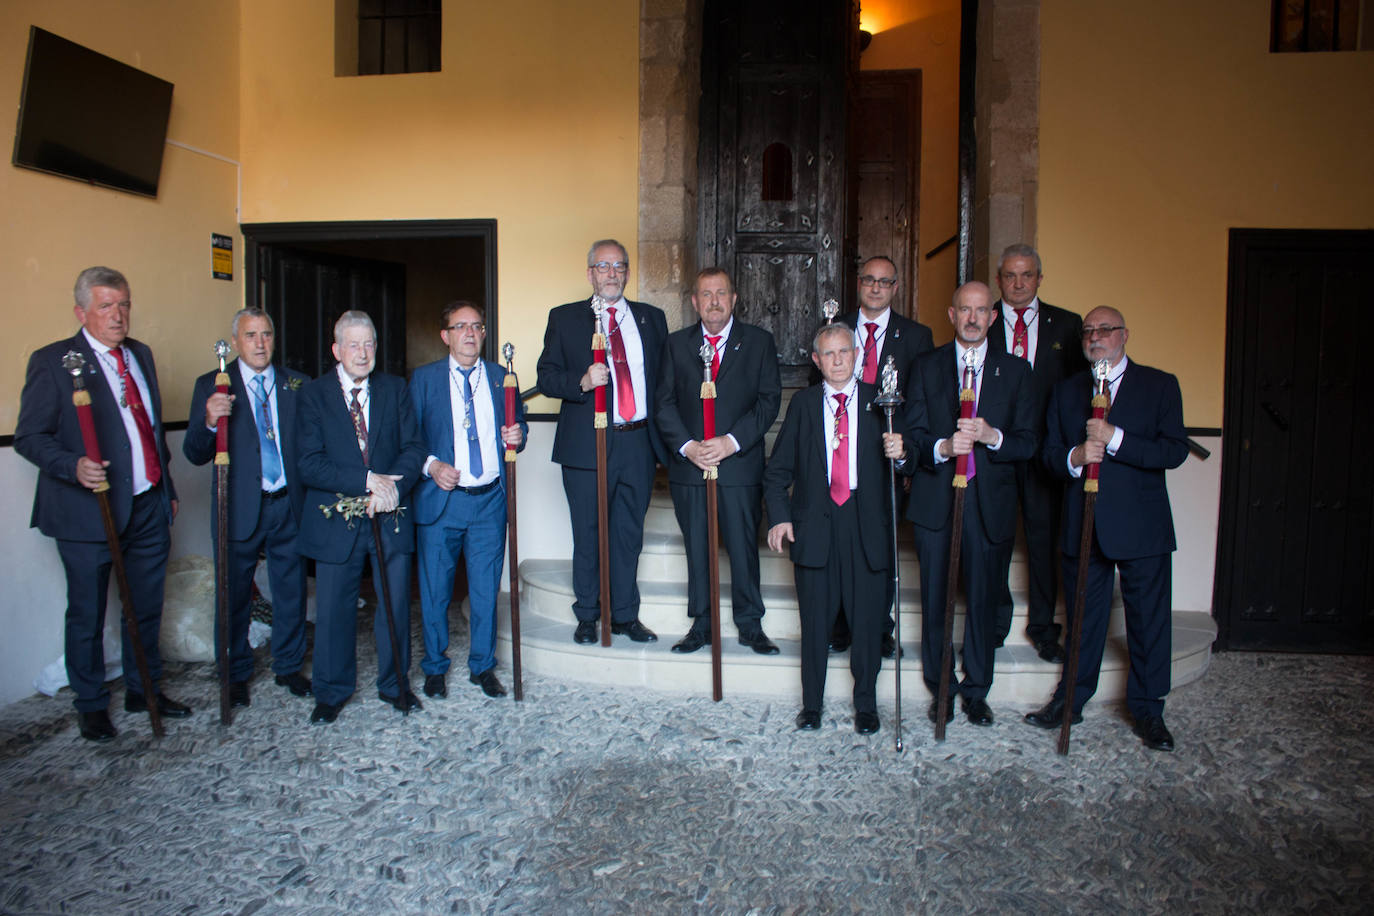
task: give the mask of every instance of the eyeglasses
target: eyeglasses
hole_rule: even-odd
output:
[[[625,273],[628,269],[628,262],[622,261],[611,262],[607,261],[599,261],[589,266],[598,273],[606,274],[611,273]]]
[[[443,330],[462,333],[470,329],[475,333],[480,334],[485,331],[485,324],[478,322],[458,322],[447,327]]]
[[[1083,327],[1081,334],[1083,340],[1090,340],[1099,337],[1105,337],[1117,331],[1124,330],[1126,326],[1105,326],[1101,327]]]
[[[880,278],[869,275],[862,275],[858,278],[861,286],[868,287],[876,286],[883,289],[889,289],[895,286],[898,281],[894,278]]]

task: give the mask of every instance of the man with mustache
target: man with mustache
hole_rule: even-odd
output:
[[[1084,503],[1083,469],[1092,463],[1101,466],[1090,559],[1072,719],[1079,722],[1083,706],[1096,690],[1107,632],[1115,573],[1119,572],[1130,662],[1126,700],[1137,733],[1147,748],[1171,752],[1176,744],[1161,715],[1171,679],[1171,553],[1177,549],[1165,477],[1188,457],[1180,386],[1174,375],[1130,361],[1125,353],[1129,332],[1121,312],[1103,305],[1089,312],[1082,324],[1083,353],[1090,364],[1107,361],[1110,404],[1106,419],[1092,418],[1092,375],[1085,371],[1058,384],[1051,395],[1043,457],[1046,466],[1068,481],[1063,504],[1062,564],[1066,596],[1076,595]],[[1063,677],[1048,705],[1025,716],[1028,723],[1046,729],[1060,727],[1064,710]]]

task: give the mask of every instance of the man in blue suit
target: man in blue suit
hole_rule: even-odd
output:
[[[252,585],[259,554],[266,553],[272,605],[271,649],[276,682],[298,696],[309,696],[312,687],[302,671],[306,648],[305,622],[306,570],[296,545],[305,494],[297,467],[298,441],[295,429],[299,392],[308,377],[287,368],[273,366],[274,328],[270,317],[258,307],[241,310],[232,318],[231,335],[239,357],[227,366],[229,394],[216,393],[214,370],[196,379],[182,452],[197,467],[216,457],[216,424],[221,417],[228,417],[228,507],[229,671],[231,707],[247,707],[251,702],[248,684],[253,672],[253,656],[248,640]],[[212,538],[218,538],[217,508],[212,501]],[[221,659],[220,632],[216,626],[216,660]]]
[[[924,681],[933,695],[938,695],[947,589],[956,585],[946,580],[952,534],[953,483],[958,455],[970,456],[962,525],[961,566],[967,606],[962,646],[964,676],[942,712],[933,699],[927,715],[952,719],[954,693],[962,697],[964,713],[973,725],[990,726],[994,717],[986,700],[994,674],[995,647],[993,637],[999,582],[1014,538],[1016,473],[1018,464],[1034,456],[1037,442],[1030,364],[990,344],[987,333],[993,319],[991,292],[977,280],[957,288],[948,315],[955,329],[955,340],[917,359],[906,396],[906,434],[911,458],[899,467],[914,478],[906,517],[911,520],[920,567],[922,615],[922,661]],[[960,418],[961,381],[969,354],[973,362],[974,417]]]
[[[505,447],[523,450],[527,427],[522,403],[517,399],[517,424],[504,426],[504,368],[481,358],[485,337],[484,312],[474,304],[460,299],[443,307],[440,336],[449,348],[449,356],[416,369],[410,383],[410,395],[429,453],[413,497],[418,539],[426,696],[447,696],[448,607],[452,598],[455,565],[460,552],[465,555],[470,611],[469,680],[492,698],[507,693],[495,675],[496,605],[503,565],[507,518]]]
[[[660,358],[667,331],[665,314],[654,306],[623,297],[630,273],[627,251],[617,240],[609,239],[593,242],[587,257],[587,280],[606,306],[607,365],[593,364],[591,345],[596,322],[590,298],[551,309],[537,369],[539,392],[562,401],[551,457],[561,466],[572,526],[575,641],[581,644],[596,643],[600,607],[594,389],[605,386],[607,407],[607,498],[612,632],[638,642],[656,642],[657,636],[639,621],[638,559],[642,548],[644,521],[651,498],[655,465],[668,460],[653,424]]]
[[[150,348],[129,336],[131,299],[128,281],[120,272],[104,266],[82,270],[75,285],[74,315],[83,328],[75,336],[39,348],[29,360],[14,440],[15,451],[39,468],[31,525],[56,540],[67,581],[65,660],[82,738],[103,743],[117,734],[109,718],[102,634],[112,559],[95,491],[102,484],[109,485],[108,498],[130,587],[130,598],[155,689],[163,671],[158,645],[171,524],[178,508],[161,417],[160,391]],[[102,462],[88,460],[72,395],[73,379],[61,363],[68,350],[81,355]],[[143,712],[148,708],[137,674],[128,626],[122,628],[126,712]],[[159,692],[156,699],[162,717],[189,716],[191,709]]]
[[[338,366],[302,388],[297,420],[300,477],[306,489],[299,543],[301,553],[316,560],[316,623],[312,688],[317,702],[310,721],[331,724],[356,688],[356,618],[360,579],[368,557],[379,601],[374,626],[379,668],[377,684],[379,698],[405,713],[422,705],[399,675],[409,667],[409,575],[415,539],[411,513],[399,510],[418,479],[426,453],[403,378],[375,372],[377,332],[366,312],[348,310],[335,322],[333,351]],[[340,497],[368,496],[367,515],[385,514],[379,525],[385,564],[377,554],[370,520],[346,518],[334,510],[327,517],[321,508],[334,505]],[[386,616],[389,612],[399,638],[399,659],[392,650]],[[388,587],[392,607],[381,607],[383,576]]]
[[[1126,700],[1138,735],[1149,749],[1172,751],[1175,743],[1162,717],[1165,696],[1170,689],[1172,569],[1171,556],[1176,544],[1165,478],[1167,470],[1180,466],[1188,454],[1180,388],[1174,375],[1129,361],[1124,353],[1129,333],[1121,312],[1103,305],[1089,312],[1082,323],[1083,352],[1089,363],[1107,361],[1110,404],[1106,420],[1092,419],[1092,375],[1085,371],[1058,384],[1051,394],[1043,455],[1046,466],[1068,481],[1064,499],[1062,549],[1065,592],[1072,602],[1077,586],[1084,497],[1083,468],[1098,463],[1100,469],[1073,712],[1074,721],[1080,721],[1082,707],[1096,690],[1109,622],[1114,574],[1119,571],[1130,660]],[[1064,710],[1064,686],[1062,678],[1049,704],[1025,717],[1028,722],[1042,728],[1059,728]]]

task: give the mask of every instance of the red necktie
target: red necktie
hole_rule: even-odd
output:
[[[877,356],[878,350],[877,337],[878,326],[876,322],[867,322],[866,327],[868,338],[865,347],[864,358],[862,370],[862,380],[867,384],[875,384],[877,379]]]
[[[133,415],[141,443],[145,466],[145,474],[151,486],[156,486],[161,480],[161,466],[154,438],[152,425],[141,397],[141,393],[137,384],[130,373],[121,348],[115,348],[110,351],[115,358],[123,389],[124,397]]]
[[[720,363],[719,348],[718,344],[721,339],[720,335],[714,336],[707,335],[706,339],[711,345],[713,349],[711,368],[711,377],[713,382],[716,378],[719,370]]]
[[[840,393],[833,395],[837,403],[834,416],[834,431],[831,467],[830,496],[835,505],[843,505],[850,496],[848,436],[848,419],[846,407],[846,396]]]
[[[609,332],[611,348],[611,355],[615,368],[617,412],[624,421],[631,422],[637,411],[632,379],[628,364],[625,348],[616,317],[616,309],[609,306]]]
[[[1016,315],[1016,322],[1013,337],[1013,355],[1030,361],[1028,341],[1028,327],[1024,315],[1027,307],[1014,308]]]
[[[368,435],[367,423],[363,414],[359,397],[362,387],[353,387],[352,392],[352,399],[349,410],[355,431],[355,436],[365,464],[368,464],[368,451],[367,447]]]

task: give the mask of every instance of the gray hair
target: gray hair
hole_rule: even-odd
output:
[[[91,291],[94,287],[105,287],[122,290],[127,294],[129,290],[128,281],[121,272],[104,266],[93,266],[84,270],[79,274],[74,287],[75,304],[84,310],[89,306]]]
[[[842,333],[846,334],[851,345],[855,346],[854,330],[844,323],[827,323],[821,325],[813,335],[812,346],[812,353],[819,355],[821,340],[827,335]]]
[[[598,240],[592,243],[588,251],[587,260],[587,266],[590,268],[595,262],[595,253],[598,248],[606,246],[615,246],[621,251],[624,261],[628,264],[628,252],[624,245],[617,240],[612,238]]]
[[[240,323],[243,318],[261,318],[267,321],[270,333],[275,334],[275,330],[274,323],[270,315],[262,309],[257,307],[247,307],[237,311],[231,322],[231,337],[236,338]]]
[[[1036,250],[1028,244],[1020,243],[1008,246],[1002,253],[997,264],[997,271],[1000,275],[1004,263],[1008,258],[1017,257],[1025,257],[1034,260],[1038,274],[1043,274],[1043,269],[1041,259]]]
[[[366,312],[359,310],[349,310],[340,315],[334,326],[334,342],[342,347],[342,334],[348,327],[365,327],[371,332],[374,343],[377,338],[375,326],[371,318]]]

